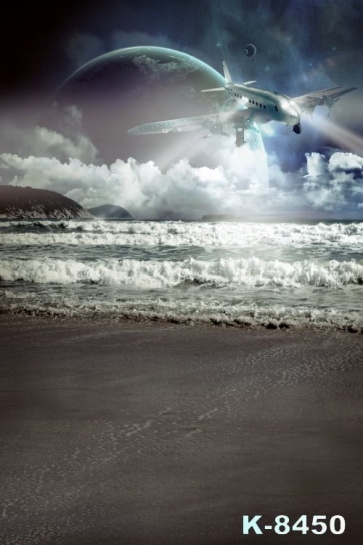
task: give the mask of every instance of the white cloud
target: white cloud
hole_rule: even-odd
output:
[[[319,153],[314,153],[314,152],[306,155],[307,161],[307,166],[308,176],[311,176],[315,178],[319,176],[324,176],[327,172],[327,166],[326,161],[324,156]]]
[[[348,208],[358,209],[362,207],[363,195],[363,159],[359,156],[351,153],[335,152],[328,160],[324,155],[317,153],[307,154],[307,174],[303,188],[307,201],[315,208],[333,211]]]
[[[76,158],[86,163],[92,163],[97,159],[98,151],[89,138],[82,133],[82,113],[76,106],[68,106],[62,111],[61,124],[62,133],[38,125],[32,128],[26,127],[18,127],[8,123],[4,124],[2,137],[5,141],[5,147],[12,150],[24,157],[32,155],[38,157],[55,157],[62,161],[66,161],[70,158]]]
[[[0,159],[2,166],[12,170],[15,175],[11,184],[55,190],[79,202],[85,207],[89,207],[104,203],[113,203],[122,205],[137,217],[162,217],[166,215],[174,215],[186,217],[197,217],[209,212],[223,212],[234,211],[254,204],[270,192],[266,184],[266,163],[264,151],[254,152],[249,149],[237,150],[233,147],[229,153],[227,147],[221,150],[220,164],[215,170],[207,167],[193,168],[186,159],[172,165],[164,174],[152,161],[141,165],[131,158],[127,161],[118,160],[109,166],[103,165],[87,164],[73,157],[65,163],[56,158],[31,156],[24,158],[14,154],[1,154]]]
[[[330,173],[335,173],[346,170],[347,171],[357,170],[362,172],[363,164],[363,158],[359,156],[352,153],[336,152],[332,156],[329,161],[328,169]],[[363,174],[360,175],[363,176]]]
[[[22,157],[12,154],[0,154],[0,165],[15,173],[11,184],[56,190],[86,207],[109,203],[118,204],[125,207],[136,217],[180,217],[197,218],[206,213],[232,213],[251,214],[303,211],[315,210],[336,211],[359,211],[363,206],[363,193],[362,158],[351,154],[336,152],[328,159],[322,154],[307,154],[307,167],[298,173],[284,173],[274,161],[269,166],[270,187],[266,182],[266,163],[263,151],[253,151],[246,147],[241,150],[227,145],[219,151],[219,166],[213,169],[206,167],[195,168],[185,159],[173,165],[164,173],[152,162],[140,164],[131,158],[127,161],[118,160],[109,166],[88,164],[74,157],[65,162],[49,157]]]
[[[62,134],[37,125],[35,128],[26,130],[22,129],[13,129],[13,135],[17,142],[17,146],[21,148],[24,155],[33,154],[36,156],[55,157],[63,157],[64,159],[73,158],[77,158],[86,162],[91,162],[95,160],[97,154],[97,150],[90,140],[82,134],[78,134],[72,139]]]

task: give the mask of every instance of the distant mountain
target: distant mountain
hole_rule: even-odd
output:
[[[56,192],[47,190],[38,189],[34,189],[30,187],[8,186],[0,185],[0,218],[13,219],[71,219],[75,218],[84,219],[92,219],[92,215],[76,202]]]
[[[95,217],[105,219],[134,219],[129,213],[128,211],[121,207],[116,205],[106,204],[100,206],[88,209],[88,213],[89,212]]]

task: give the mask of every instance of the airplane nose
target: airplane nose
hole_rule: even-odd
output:
[[[294,107],[293,109],[290,113],[290,119],[292,123],[292,124],[296,124],[300,123],[301,117],[300,112],[298,112]]]
[[[297,104],[294,101],[290,100],[290,113],[293,114],[291,117],[295,122],[295,123],[299,123],[301,118],[301,111]]]
[[[295,117],[297,120],[297,122],[300,122],[301,118],[301,112],[299,108],[297,107],[293,109],[295,109]]]

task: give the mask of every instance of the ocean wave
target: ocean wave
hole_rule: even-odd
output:
[[[321,223],[313,225],[302,224],[230,223],[196,223],[174,222],[134,222],[80,221],[71,220],[58,222],[50,221],[24,222],[0,222],[0,244],[21,245],[108,245],[183,246],[246,247],[265,243],[278,246],[291,246],[321,245],[337,247],[363,245],[363,223],[340,224],[342,223],[327,224]]]
[[[126,285],[144,289],[167,288],[185,284],[210,284],[216,287],[221,287],[237,285],[253,288],[264,287],[295,288],[307,286],[337,288],[351,284],[363,284],[363,265],[354,260],[340,262],[333,260],[322,263],[307,260],[290,263],[274,260],[269,261],[252,257],[235,259],[221,259],[211,262],[189,258],[180,262],[130,259],[108,259],[85,262],[73,260],[43,259],[25,260],[21,259],[3,260],[0,264],[0,281],[5,282],[16,282],[20,281],[41,284],[97,283],[109,285]]]
[[[195,301],[167,301],[159,298],[151,302],[140,301],[136,300],[119,302],[113,301],[81,301],[76,298],[41,302],[34,298],[29,298],[25,301],[15,299],[11,297],[11,301],[0,304],[0,313],[65,318],[71,317],[101,319],[120,319],[140,321],[162,321],[188,325],[199,324],[211,324],[217,326],[229,326],[242,328],[264,327],[270,329],[307,328],[332,328],[355,332],[363,332],[363,315],[356,312],[340,312],[333,308],[324,309],[307,306],[290,307],[283,305],[259,305],[253,302],[232,305],[216,301],[212,304],[207,304]]]

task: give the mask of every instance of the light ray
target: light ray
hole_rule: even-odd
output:
[[[341,148],[346,149],[363,157],[363,138],[349,129],[338,125],[328,117],[324,117],[319,115],[315,115],[313,121],[307,118],[304,120],[306,121],[316,128],[333,142]]]

